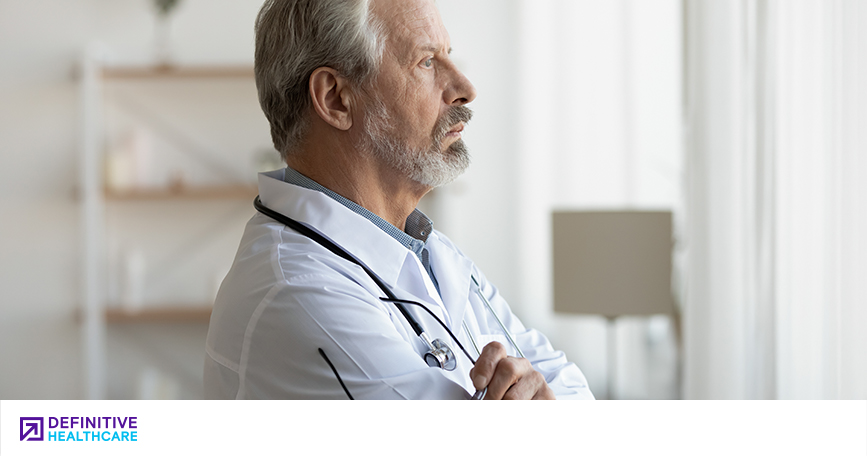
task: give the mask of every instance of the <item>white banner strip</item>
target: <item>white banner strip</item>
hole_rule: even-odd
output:
[[[541,454],[548,451],[558,454],[660,454],[673,455],[718,454],[756,455],[781,454],[831,454],[838,456],[867,454],[867,401],[615,401],[531,403],[419,402],[353,402],[277,401],[258,402],[156,401],[0,401],[0,454],[7,456],[30,455],[205,454],[336,454],[361,454],[372,450],[379,454],[464,454],[475,449],[485,454]]]

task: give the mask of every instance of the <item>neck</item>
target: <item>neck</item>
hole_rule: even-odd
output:
[[[420,200],[430,189],[408,179],[386,165],[381,163],[370,154],[351,147],[340,147],[334,144],[328,145],[323,142],[321,147],[314,146],[308,147],[287,159],[287,165],[327,188],[365,208],[403,231],[406,219],[417,206]]]

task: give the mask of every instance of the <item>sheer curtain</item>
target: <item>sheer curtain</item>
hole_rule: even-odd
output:
[[[540,329],[582,369],[597,397],[640,398],[676,398],[674,338],[668,319],[624,318],[616,321],[613,391],[605,391],[608,383],[607,329],[604,318],[553,314],[551,214],[553,210],[624,209],[674,209],[680,199],[682,166],[681,33],[681,0],[522,0],[517,3],[519,105],[514,163],[515,240],[518,272],[512,306],[526,324]]]
[[[726,1],[685,0],[686,114],[686,206],[684,271],[685,398],[867,398],[867,260],[867,92],[863,81],[867,81],[867,6],[860,0],[752,0]]]

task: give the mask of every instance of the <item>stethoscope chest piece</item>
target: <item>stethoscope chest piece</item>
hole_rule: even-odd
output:
[[[421,337],[428,345],[430,349],[424,356],[424,359],[429,366],[441,368],[447,371],[452,371],[456,368],[457,362],[455,355],[451,348],[440,339],[430,341],[426,334],[422,333]]]

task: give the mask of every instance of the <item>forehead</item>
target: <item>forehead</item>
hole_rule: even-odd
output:
[[[418,49],[432,46],[448,51],[449,37],[433,0],[373,0],[372,5],[372,13],[383,23],[387,36],[387,49],[391,47],[391,51],[403,56]]]

